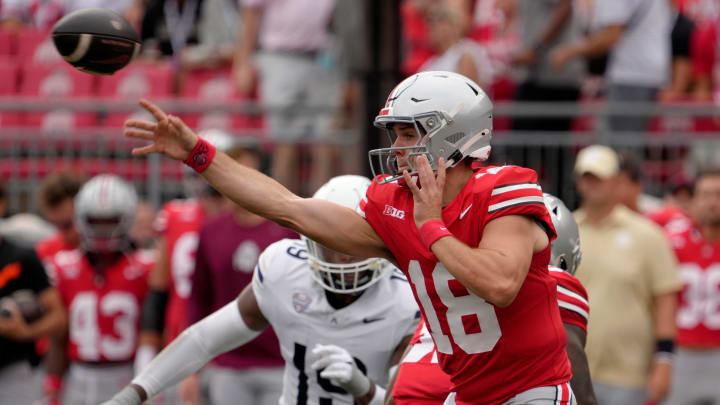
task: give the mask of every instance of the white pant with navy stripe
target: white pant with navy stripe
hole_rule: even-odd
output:
[[[523,392],[515,396],[509,400],[503,403],[503,405],[577,405],[576,399],[573,393],[569,383],[566,383],[555,386],[550,386],[534,388]],[[455,398],[456,393],[452,392],[445,401],[443,405],[456,405]]]

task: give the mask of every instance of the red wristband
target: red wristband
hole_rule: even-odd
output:
[[[445,224],[440,220],[433,220],[425,222],[419,229],[420,236],[427,249],[431,251],[431,246],[439,239],[446,236],[452,236],[452,234],[447,228]]]
[[[48,394],[55,393],[59,392],[62,387],[62,376],[58,375],[51,374],[47,374],[45,378],[43,386],[44,392]]]
[[[206,169],[211,163],[216,153],[216,148],[211,144],[198,136],[198,141],[186,160],[183,162],[197,172],[200,173]]]

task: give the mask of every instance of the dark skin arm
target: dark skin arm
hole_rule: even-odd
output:
[[[385,405],[394,405],[394,401],[392,393],[394,385],[397,379],[398,372],[396,369],[396,372],[389,376],[389,380],[388,385],[386,389]],[[407,355],[411,348],[411,347],[408,343],[403,352],[397,362],[392,363],[395,365],[399,364],[402,359]],[[409,344],[409,339],[408,342]]]
[[[583,329],[575,325],[564,323],[568,341],[566,346],[567,354],[571,364],[573,376],[571,382],[571,386],[579,405],[597,405],[598,403],[595,396],[591,380],[587,358],[585,353],[586,333]]]

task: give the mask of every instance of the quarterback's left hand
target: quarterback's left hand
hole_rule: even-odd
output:
[[[348,351],[338,346],[317,344],[312,350],[312,354],[318,359],[311,364],[312,370],[322,370],[319,376],[329,379],[332,383],[341,387],[355,397],[358,397],[367,394],[371,387],[371,382],[358,368],[353,358]]]

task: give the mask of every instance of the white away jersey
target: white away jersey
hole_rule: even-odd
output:
[[[391,358],[396,348],[404,338],[413,334],[421,317],[407,280],[399,271],[395,271],[369,288],[353,303],[339,310],[334,309],[327,301],[324,289],[313,278],[307,260],[307,254],[304,242],[294,239],[284,239],[271,245],[262,253],[254,273],[252,288],[261,311],[272,326],[281,344],[281,352],[286,364],[280,405],[301,405],[312,404],[323,405],[354,404],[354,399],[341,388],[318,376],[320,371],[313,371],[310,366],[315,360],[311,352],[316,344],[333,344],[344,348],[352,354],[359,368],[381,386],[386,386]]]

